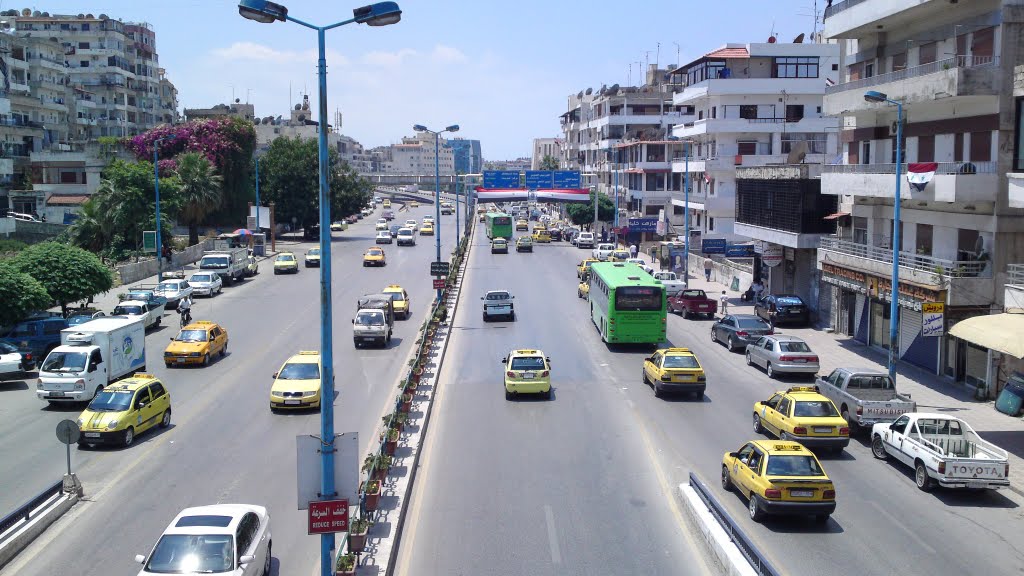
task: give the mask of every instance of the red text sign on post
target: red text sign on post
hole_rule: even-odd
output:
[[[445,285],[446,282],[444,278],[437,279],[437,278],[433,280],[433,288],[436,289],[444,289]]]
[[[347,532],[349,528],[349,505],[348,500],[310,501],[308,511],[308,535],[319,534]]]

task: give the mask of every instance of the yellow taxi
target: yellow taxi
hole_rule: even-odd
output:
[[[687,392],[693,394],[699,398],[703,396],[706,388],[706,376],[704,370],[693,352],[688,348],[669,348],[658,350],[651,356],[644,360],[643,369],[643,382],[653,387],[655,396],[660,397],[667,392]]]
[[[363,266],[382,266],[386,265],[386,257],[383,249],[376,247],[371,247],[363,254]]]
[[[279,371],[273,374],[274,381],[270,393],[270,410],[284,409],[319,408],[321,404],[321,359],[319,351],[300,351],[285,362]]]
[[[752,520],[761,521],[767,515],[813,515],[817,521],[824,523],[835,510],[836,506],[834,485],[813,453],[797,442],[776,440],[755,440],[746,443],[738,451],[726,453],[723,458],[721,480],[723,489],[730,491],[735,487],[748,501],[748,511]]]
[[[612,251],[609,256],[608,259],[609,262],[624,262],[631,258],[631,253],[627,250],[616,249]]]
[[[506,399],[510,399],[521,394],[542,394],[551,399],[550,370],[550,359],[544,355],[543,351],[536,349],[517,349],[512,351],[501,360],[505,370],[504,381]]]
[[[588,273],[591,265],[596,262],[601,262],[597,259],[588,258],[581,261],[576,267],[577,271],[577,277],[581,279],[583,278],[584,274]]]
[[[578,298],[585,299],[589,299],[589,275],[585,273],[583,277],[578,285]]]
[[[842,417],[830,399],[820,394],[816,386],[797,386],[776,393],[766,401],[755,403],[753,407],[753,429],[757,434],[769,433],[783,440],[794,440],[809,448],[824,448],[836,453],[840,452],[850,443],[850,432],[848,423]]]
[[[543,223],[538,223],[534,225],[534,232],[538,231],[539,230],[547,230],[547,225]]]
[[[396,317],[400,317],[407,320],[411,314],[409,295],[400,285],[392,284],[386,287],[382,292],[391,296]]]
[[[543,228],[535,228],[533,232],[532,238],[535,243],[551,243],[551,236],[549,231]]]
[[[434,223],[430,221],[425,221],[421,226],[419,231],[420,235],[434,235]]]
[[[384,199],[382,203],[382,207],[385,208],[390,208],[391,206],[391,200],[389,199]]]
[[[515,226],[516,231],[528,231],[529,229],[528,221],[525,219],[520,219],[516,221],[516,228]]]
[[[136,373],[130,377],[106,386],[92,399],[77,420],[81,433],[78,445],[117,444],[130,447],[138,434],[158,425],[166,429],[171,423],[171,401],[169,393],[160,380],[151,374]]]
[[[280,252],[274,260],[274,275],[289,272],[297,273],[299,270],[298,261],[294,253],[290,252]]]
[[[212,321],[199,320],[186,325],[171,341],[164,352],[164,361],[168,369],[174,365],[195,364],[209,365],[211,357],[216,353],[223,357],[227,352],[228,338],[227,330]]]
[[[409,203],[409,206],[412,208],[417,208],[420,206],[419,202],[414,200]]]

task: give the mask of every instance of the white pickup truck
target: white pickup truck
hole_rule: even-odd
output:
[[[514,305],[512,301],[515,298],[506,290],[489,291],[480,299],[484,301],[483,308],[483,321],[486,322],[495,317],[503,317],[513,321],[515,320],[515,316]]]
[[[603,261],[607,261],[612,252],[615,250],[615,245],[610,243],[598,243],[592,251],[592,258]]]
[[[915,470],[915,481],[919,489],[927,491],[937,485],[954,488],[974,488],[997,489],[1009,485],[1008,452],[983,439],[964,421],[952,416],[928,413],[908,413],[902,415],[893,423],[875,424],[871,433],[872,440],[871,449],[875,458],[884,459],[892,457]]]
[[[670,297],[685,289],[685,283],[677,277],[676,273],[669,271],[659,271],[657,272],[653,272],[653,277],[661,282],[665,288],[666,295]]]
[[[872,369],[837,368],[826,377],[818,377],[816,383],[821,394],[829,398],[840,410],[841,415],[849,424],[851,435],[862,428],[870,428],[876,424],[892,422],[904,413],[916,411],[916,404],[909,396],[897,393],[894,383],[887,373]]]
[[[123,300],[112,310],[112,316],[121,316],[136,319],[141,319],[145,328],[147,329],[161,324],[164,308],[163,306],[155,306],[149,302],[138,300]]]

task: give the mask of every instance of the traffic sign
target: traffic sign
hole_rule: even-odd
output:
[[[434,278],[433,281],[433,289],[437,290],[444,289],[446,281],[444,278]]]
[[[770,267],[774,267],[782,263],[783,259],[783,248],[781,245],[773,244],[767,244],[764,248],[761,257],[762,263]]]
[[[308,535],[347,532],[349,528],[349,501],[345,499],[340,500],[310,501],[308,511]]]
[[[78,425],[74,420],[68,419],[64,419],[57,424],[56,431],[56,435],[59,441],[64,444],[69,445],[78,441],[80,437],[80,429]]]
[[[143,252],[148,253],[156,253],[156,231],[143,231]]]
[[[525,174],[525,178],[526,188],[532,190],[553,188],[553,179],[554,173],[551,171],[538,171],[528,170]]]
[[[553,176],[553,187],[557,189],[577,189],[581,188],[581,182],[580,171],[554,171]]]
[[[718,239],[706,238],[702,240],[702,244],[701,249],[704,254],[725,254],[727,243],[726,239]]]
[[[435,261],[430,263],[430,274],[433,276],[445,276],[449,275],[450,266],[449,262],[443,261]]]
[[[753,244],[727,244],[725,253],[726,257],[753,257],[755,253],[755,248]]]
[[[519,171],[510,171],[484,170],[484,183],[483,187],[486,189],[497,189],[520,188],[520,175]]]

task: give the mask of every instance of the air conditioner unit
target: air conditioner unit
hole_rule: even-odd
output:
[[[895,137],[897,134],[897,121],[894,120],[891,124],[890,127],[889,135]],[[904,117],[903,124],[903,128],[905,132],[907,126],[907,122]]]

